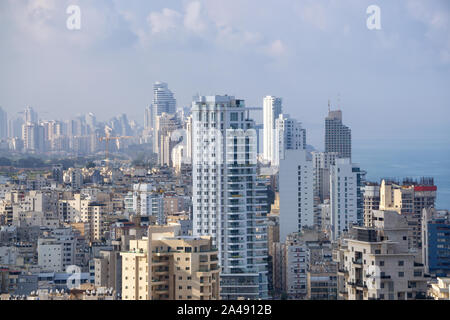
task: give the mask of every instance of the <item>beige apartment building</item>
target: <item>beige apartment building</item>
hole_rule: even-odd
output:
[[[121,252],[122,258],[122,300],[206,300],[219,299],[219,269],[217,251],[212,246],[211,237],[194,237],[178,236],[180,229],[180,224],[162,226],[150,226],[148,236],[138,240],[130,240],[130,252]]]
[[[425,274],[423,265],[417,262],[417,254],[410,252],[408,248],[408,236],[409,226],[406,218],[394,211],[388,211],[374,210],[373,215],[373,225],[369,227],[353,227],[348,235],[341,239],[339,245],[333,252],[333,258],[338,264],[338,294],[340,299],[357,300],[369,300],[373,299],[386,300],[408,300],[426,297],[427,285],[427,278]]]
[[[450,278],[446,277],[447,278],[439,277],[438,277],[436,283],[432,283],[428,291],[429,296],[436,300],[450,300]]]
[[[379,210],[390,210],[395,211],[407,218],[409,228],[409,248],[421,249],[421,226],[422,210],[430,208],[435,206],[436,192],[437,189],[431,178],[422,178],[421,183],[407,180],[401,185],[383,180],[380,187],[380,199]],[[419,254],[422,250],[418,250]]]

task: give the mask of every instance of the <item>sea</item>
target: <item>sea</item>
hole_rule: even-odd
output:
[[[362,170],[367,171],[366,180],[376,182],[380,182],[382,178],[394,178],[401,181],[404,178],[409,177],[413,178],[428,177],[434,177],[434,183],[437,187],[436,209],[450,209],[450,142],[445,142],[403,141],[396,143],[382,143],[374,141],[375,142],[354,145],[352,152],[352,161],[359,164]]]

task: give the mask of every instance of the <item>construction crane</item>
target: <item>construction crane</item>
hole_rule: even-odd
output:
[[[105,137],[101,137],[100,136],[99,141],[105,141],[105,160],[108,161],[109,147],[109,141],[113,140],[118,141],[122,139],[130,139],[134,137],[128,136],[121,136],[113,137],[110,135],[112,130],[110,127],[106,126],[105,129]]]

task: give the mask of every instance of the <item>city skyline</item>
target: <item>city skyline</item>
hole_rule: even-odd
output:
[[[272,315],[274,300],[349,300],[450,300],[450,109],[450,3],[445,0],[346,0],[181,0],[177,1],[75,0],[0,0],[0,192],[0,300],[167,300],[186,301],[176,315],[219,315],[219,308],[188,306],[191,300],[220,300],[223,316],[231,299],[228,315]]]
[[[1,2],[1,35],[7,45],[0,56],[0,64],[4,72],[0,78],[0,104],[11,114],[27,105],[59,117],[65,117],[74,109],[84,113],[93,112],[108,118],[127,109],[130,119],[142,121],[143,110],[152,102],[151,84],[160,80],[170,84],[180,107],[190,105],[192,95],[229,94],[245,98],[248,106],[262,106],[262,98],[268,94],[283,97],[284,111],[301,121],[309,130],[312,145],[321,142],[322,118],[330,98],[334,108],[341,108],[346,114],[345,120],[352,128],[358,144],[368,140],[389,142],[394,134],[400,130],[411,140],[424,139],[421,145],[437,140],[448,141],[446,130],[448,112],[446,104],[450,97],[446,89],[449,78],[449,26],[448,3],[441,1],[422,2],[408,1],[397,3],[378,1],[381,11],[381,30],[368,30],[366,25],[368,1],[353,1],[342,7],[333,1],[288,1],[277,5],[278,14],[273,14],[274,3],[259,0],[257,10],[253,0],[241,5],[234,1],[180,1],[169,5],[161,1],[127,3],[123,1],[105,2],[74,1],[82,10],[81,30],[71,31],[65,27],[67,1],[40,0],[20,3],[12,1]],[[384,122],[383,131],[378,130],[377,122]],[[243,71],[238,78],[232,70]],[[419,134],[415,127],[427,128]],[[371,119],[369,124],[361,120]],[[197,75],[192,82],[192,73]]]

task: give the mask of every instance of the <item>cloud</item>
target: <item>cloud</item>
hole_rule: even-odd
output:
[[[206,26],[206,24],[202,21],[205,17],[205,15],[202,16],[202,6],[200,2],[198,1],[193,1],[195,2],[190,2],[186,7],[186,12],[184,18],[184,24],[185,28],[191,31],[199,33],[205,30]]]
[[[315,2],[313,3],[302,3],[297,7],[297,11],[299,14],[303,22],[318,29],[323,31],[327,29],[328,25],[328,16],[327,18],[325,7],[321,4]]]
[[[287,50],[286,46],[284,44],[280,39],[274,41],[267,47],[267,51],[269,55],[276,57],[282,56],[286,54]]]
[[[144,47],[150,43],[155,46],[155,41],[161,41],[166,45],[171,42],[179,49],[181,44],[189,47],[194,43],[205,43],[223,50],[242,53],[249,52],[256,54],[263,54],[272,57],[277,57],[282,55],[286,52],[287,46],[279,40],[272,40],[258,32],[253,31],[234,26],[232,20],[220,19],[217,22],[214,18],[215,14],[211,12],[211,6],[207,7],[200,1],[189,1],[184,7],[184,11],[177,11],[173,9],[165,8],[161,11],[151,12],[148,16],[147,20],[150,27],[151,36],[146,34],[144,30],[140,29],[136,31],[140,38]],[[158,40],[151,35],[160,34]]]
[[[425,36],[436,49],[438,57],[440,58],[441,63],[445,64],[450,63],[450,11],[447,3],[434,1],[428,2],[413,0],[411,0],[406,3],[406,8],[411,17],[424,25],[426,29]]]
[[[150,13],[148,17],[148,21],[151,27],[151,32],[155,34],[155,33],[166,32],[172,29],[172,30],[178,27],[181,20],[182,15],[176,11],[167,8],[163,8],[162,12],[154,12]]]

